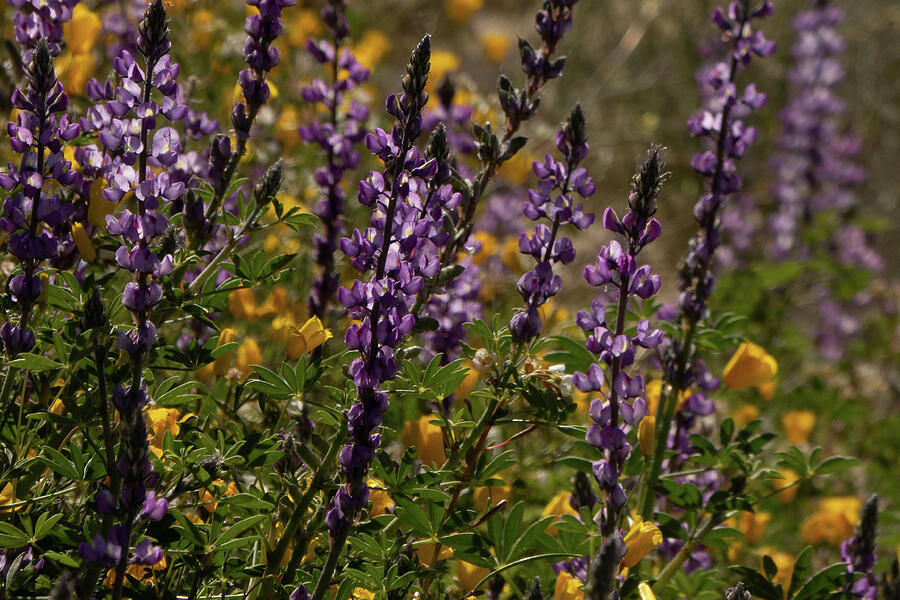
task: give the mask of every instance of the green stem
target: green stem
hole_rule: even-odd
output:
[[[298,529],[307,522],[308,509],[317,492],[321,490],[327,480],[327,474],[331,472],[331,467],[344,441],[343,433],[338,433],[332,441],[315,475],[294,510],[276,546],[267,558],[267,564],[265,573],[256,590],[254,597],[261,598],[266,598],[270,597],[276,574],[282,563],[285,554]],[[294,574],[290,566],[283,576],[286,581],[292,581]],[[303,554],[306,549],[297,547],[293,551]]]
[[[334,539],[320,577],[315,586],[312,596],[312,600],[321,600],[329,589],[331,578],[333,574],[338,560],[351,528],[349,522],[341,530]]]
[[[678,571],[684,563],[702,542],[706,535],[707,535],[724,520],[721,513],[715,513],[710,518],[703,526],[702,528],[695,532],[692,538],[664,568],[659,574],[652,586],[653,593],[660,594],[665,586]]]

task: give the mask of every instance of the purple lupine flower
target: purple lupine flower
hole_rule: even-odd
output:
[[[335,272],[334,253],[343,230],[342,217],[344,210],[345,194],[342,181],[345,172],[359,165],[360,155],[356,146],[366,135],[364,123],[369,114],[368,108],[354,100],[346,111],[341,108],[345,94],[368,79],[370,72],[360,65],[348,48],[342,47],[350,30],[344,11],[343,0],[334,0],[322,8],[321,15],[331,34],[331,40],[307,40],[307,48],[314,59],[330,68],[331,83],[327,84],[321,79],[316,79],[301,91],[305,101],[323,106],[329,116],[324,122],[315,121],[300,127],[299,132],[302,139],[308,143],[318,144],[326,154],[327,164],[316,169],[314,176],[322,195],[315,211],[323,223],[323,234],[314,237],[315,261],[320,268],[319,275],[313,282],[308,302],[309,314],[324,318],[328,304],[339,286],[339,279]]]
[[[738,73],[745,69],[754,56],[767,57],[775,51],[775,45],[752,27],[752,20],[770,15],[774,9],[768,0],[754,9],[752,0],[741,0],[730,3],[727,9],[716,8],[711,17],[722,33],[722,39],[727,41],[728,57],[708,68],[704,80],[711,90],[703,108],[688,120],[688,128],[692,136],[705,138],[709,148],[693,157],[692,164],[697,172],[705,177],[706,191],[694,207],[694,215],[701,228],[690,242],[689,249],[680,266],[677,282],[680,291],[678,311],[691,322],[696,323],[706,314],[708,297],[714,289],[715,281],[711,268],[715,252],[721,241],[720,210],[726,198],[741,190],[742,182],[735,165],[756,138],[755,128],[745,125],[743,118],[764,105],[766,98],[752,83],[739,92],[736,81]],[[689,383],[679,384],[682,389]]]
[[[593,473],[606,499],[600,513],[600,525],[605,536],[615,531],[619,511],[626,501],[625,492],[619,481],[624,463],[632,451],[627,439],[627,431],[637,427],[647,412],[643,378],[639,375],[631,375],[627,368],[634,363],[638,347],[654,349],[663,341],[661,330],[652,329],[647,319],[638,322],[634,335],[625,334],[625,317],[630,304],[640,298],[646,300],[654,296],[660,287],[660,278],[651,271],[649,264],[637,268],[637,257],[646,245],[655,240],[661,234],[661,225],[655,217],[658,196],[667,175],[661,147],[651,146],[632,181],[627,210],[621,220],[612,207],[606,209],[603,216],[604,228],[623,237],[624,246],[616,240],[601,248],[594,265],[585,266],[584,277],[589,284],[606,288],[618,297],[614,323],[606,323],[607,305],[600,297],[592,303],[590,312],[579,311],[576,322],[589,336],[585,347],[601,360],[592,364],[586,372],[577,372],[572,376],[575,387],[585,393],[601,393],[591,402],[590,413],[593,422],[586,435],[587,442],[604,452],[604,457],[593,464]],[[619,424],[620,414],[624,425]]]
[[[257,7],[258,13],[247,16],[244,29],[247,35],[243,50],[243,57],[249,68],[241,71],[237,80],[243,92],[244,101],[234,104],[231,113],[232,123],[239,140],[246,140],[249,136],[251,126],[256,114],[269,99],[269,87],[266,81],[267,73],[280,63],[280,52],[272,44],[282,32],[281,12],[284,8],[295,4],[297,0],[246,0],[248,5]]]
[[[864,180],[864,172],[852,159],[861,147],[860,141],[844,130],[840,121],[847,107],[837,94],[837,88],[846,75],[839,59],[847,47],[836,29],[844,19],[843,11],[823,1],[811,9],[798,13],[792,24],[797,38],[792,49],[795,63],[789,74],[791,97],[780,115],[783,130],[779,140],[780,153],[772,160],[778,177],[772,191],[778,207],[769,224],[774,237],[776,257],[807,253],[797,236],[799,226],[810,221],[816,213],[829,209],[846,210],[855,204],[853,189]]]
[[[145,357],[156,340],[156,328],[151,319],[152,310],[162,299],[161,279],[172,272],[172,257],[157,250],[158,239],[168,231],[167,211],[185,192],[185,182],[174,180],[168,171],[176,163],[181,141],[170,127],[156,128],[159,114],[171,121],[184,119],[188,108],[179,102],[177,80],[179,65],[170,62],[167,17],[161,0],[155,0],[148,8],[138,28],[137,50],[144,66],[126,49],[114,61],[114,68],[122,79],[112,94],[103,93],[111,119],[100,130],[99,138],[118,176],[108,177],[109,187],[104,190],[104,197],[115,202],[133,190],[137,205],[137,214],[124,209],[118,218],[112,215],[105,217],[110,235],[122,237],[123,245],[115,252],[118,266],[132,275],[121,296],[122,304],[132,312],[133,327],[119,331],[117,346],[131,358],[131,385],[115,385],[111,400],[118,412],[121,429],[121,442],[116,463],[116,473],[121,482],[118,497],[110,499],[111,494],[98,494],[98,506],[109,512],[114,512],[119,522],[105,539],[98,535],[92,544],[83,543],[78,550],[86,561],[115,565],[113,596],[120,597],[132,534],[138,519],[160,520],[165,514],[169,504],[152,491],[159,479],[150,462],[144,408],[150,401],[142,375]],[[138,544],[132,563],[154,564],[162,558],[161,550],[145,540]],[[150,165],[164,170],[156,175]]]
[[[365,505],[368,497],[365,475],[381,440],[378,429],[389,403],[388,395],[379,388],[383,383],[395,377],[397,370],[393,352],[416,324],[410,310],[426,278],[433,278],[439,271],[440,246],[447,243],[449,237],[440,230],[444,207],[458,205],[459,197],[448,184],[438,183],[446,176],[436,158],[424,159],[414,144],[422,129],[422,112],[428,97],[424,90],[430,67],[430,36],[425,36],[412,53],[403,82],[403,93],[389,95],[386,104],[387,112],[397,120],[389,135],[380,128],[366,137],[366,146],[383,160],[385,167],[382,172],[373,172],[359,185],[358,196],[362,205],[374,207],[370,225],[363,233],[357,229],[339,242],[341,249],[360,273],[372,271],[371,276],[338,290],[338,299],[351,318],[361,321],[347,328],[344,339],[348,349],[360,351],[348,368],[357,389],[358,401],[347,413],[351,442],[340,451],[339,459],[346,482],[335,495],[326,516],[326,523],[335,539],[344,539],[359,510]]]
[[[26,64],[31,62],[33,52],[39,44],[43,40],[52,56],[57,56],[60,51],[60,45],[63,39],[63,24],[71,20],[73,16],[73,9],[79,0],[7,0],[10,5],[17,10],[13,18],[13,36],[22,49],[23,60]]]
[[[0,173],[0,186],[6,190],[19,190],[4,199],[0,226],[9,236],[8,249],[20,261],[21,271],[10,277],[9,288],[19,308],[19,323],[7,322],[0,326],[0,339],[8,357],[31,350],[35,343],[35,336],[28,326],[32,310],[43,289],[39,272],[41,262],[58,256],[61,241],[56,228],[69,218],[73,211],[72,203],[66,201],[60,187],[78,188],[81,179],[63,155],[62,143],[70,141],[80,134],[79,125],[70,122],[64,113],[70,102],[54,72],[54,60],[48,44],[42,40],[36,45],[26,72],[27,88],[23,91],[17,88],[10,99],[19,112],[15,123],[8,123],[7,128],[11,149],[22,156],[18,167],[9,162],[7,172]]]
[[[859,202],[855,191],[865,179],[865,173],[855,159],[862,147],[862,142],[848,130],[844,122],[846,104],[838,94],[838,88],[846,75],[840,59],[847,46],[837,30],[845,18],[841,9],[824,0],[797,14],[792,23],[796,38],[793,46],[794,66],[790,72],[791,98],[781,114],[782,133],[779,139],[780,151],[773,162],[779,179],[771,191],[778,205],[768,224],[775,241],[774,252],[777,258],[807,257],[813,249],[804,245],[798,234],[802,226],[811,223],[817,215],[825,211],[836,212],[840,225],[833,233],[828,250],[838,262],[852,269],[879,272],[884,268],[884,260],[871,245],[867,234],[850,220]],[[846,326],[842,335],[830,328],[838,319],[834,318],[839,300],[827,298],[827,305],[822,307],[823,319],[814,322],[814,336],[818,338],[821,357],[833,362],[841,359],[850,336]],[[840,320],[857,319],[848,305],[838,309],[844,314]]]
[[[516,285],[525,302],[525,309],[512,317],[509,326],[514,339],[520,342],[528,342],[539,335],[542,328],[538,308],[559,292],[562,279],[553,273],[553,263],[569,264],[575,259],[575,251],[570,239],[557,236],[560,226],[571,225],[583,231],[594,222],[594,214],[584,214],[582,204],[576,204],[575,195],[585,199],[595,192],[595,185],[584,169],[578,166],[588,152],[584,118],[580,105],[576,105],[556,136],[556,144],[565,161],[557,161],[548,153],[543,162],[533,162],[533,170],[539,179],[538,189],[529,190],[528,198],[523,207],[524,213],[530,220],[547,219],[552,225],[536,224],[530,237],[524,231],[519,238],[519,252],[533,257],[538,265],[534,269],[523,274]]]
[[[849,586],[847,590],[864,600],[875,600],[878,596],[878,577],[873,571],[876,560],[876,531],[878,511],[878,496],[872,495],[862,507],[859,524],[853,536],[843,542],[841,546],[841,559],[848,563],[847,572],[863,575]]]

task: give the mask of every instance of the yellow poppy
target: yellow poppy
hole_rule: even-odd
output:
[[[807,518],[801,526],[801,535],[805,541],[812,544],[821,543],[828,543],[837,545],[851,536],[858,521],[862,501],[855,497],[831,497],[821,500],[815,512]]]
[[[798,444],[807,441],[816,423],[816,416],[813,411],[803,410],[785,412],[781,418],[781,423],[789,441],[793,444]]]
[[[727,364],[723,372],[724,383],[730,388],[736,390],[748,387],[763,387],[766,392],[775,393],[771,387],[776,377],[778,370],[778,365],[774,358],[761,347],[751,342],[743,342]]]
[[[495,63],[501,63],[507,55],[511,42],[511,38],[506,32],[498,30],[486,31],[481,35],[480,39],[483,50],[488,59]]]
[[[388,508],[392,507],[395,503],[393,499],[385,490],[376,488],[383,488],[384,484],[380,481],[374,479],[370,479],[366,482],[369,488],[369,500],[372,506],[370,511],[372,516],[378,516],[386,513]]]
[[[97,38],[102,28],[102,22],[99,16],[88,8],[82,2],[74,6],[71,20],[63,24],[63,34],[65,38],[67,49],[73,54],[89,54],[97,42]]]
[[[12,483],[7,483],[0,491],[0,513],[8,511],[14,512],[21,509],[23,507],[17,507],[11,509],[7,506],[13,504],[18,501],[15,495],[15,490]]]
[[[325,329],[319,317],[313,316],[305,322],[303,326],[299,329],[292,325],[287,325],[286,330],[287,336],[285,348],[285,353],[288,358],[293,360],[310,352],[332,337],[330,330]]]
[[[566,571],[560,571],[557,577],[555,585],[554,600],[583,600],[585,596],[581,588],[583,583]]]
[[[511,487],[506,484],[501,486],[484,486],[476,488],[474,492],[474,502],[476,507],[479,511],[483,511],[487,509],[489,505],[495,505],[504,500],[509,500],[511,496]]]
[[[97,257],[96,252],[90,239],[82,224],[76,221],[72,226],[72,235],[73,239],[81,257],[85,262],[90,263],[94,262]]]
[[[655,447],[655,432],[656,420],[653,415],[646,415],[640,422],[638,428],[638,438],[641,454],[646,457],[653,456]]]
[[[781,469],[781,478],[776,478],[772,480],[774,486],[776,490],[782,490],[777,493],[778,500],[785,504],[792,502],[798,491],[799,485],[792,485],[800,479],[799,475],[793,471],[788,469]]]
[[[448,17],[454,24],[462,24],[466,22],[471,18],[473,14],[480,10],[483,6],[484,0],[447,0],[445,8]]]
[[[425,464],[434,467],[439,467],[446,461],[442,432],[440,427],[430,422],[435,419],[434,415],[424,415],[416,421],[409,421],[405,423],[401,438],[403,443],[407,447],[415,446],[418,458]]]
[[[240,374],[243,381],[249,376],[251,370],[250,366],[256,364],[262,364],[263,360],[262,353],[259,345],[254,338],[249,338],[241,344],[237,351],[234,367]]]
[[[629,531],[626,535],[624,539],[627,549],[626,553],[622,561],[623,566],[629,568],[634,566],[647,554],[662,543],[663,539],[661,532],[655,524],[651,522],[646,522],[638,515],[633,522]]]
[[[213,364],[213,373],[220,377],[225,375],[231,366],[234,350],[229,350],[217,358]],[[217,343],[217,348],[229,343],[237,342],[237,333],[234,329],[228,328],[223,328],[220,333]]]
[[[656,600],[656,597],[651,588],[647,583],[643,582],[638,585],[638,590],[639,600]]]
[[[466,592],[474,590],[476,585],[492,571],[484,567],[480,567],[464,561],[458,560],[456,564],[456,578],[458,587],[461,591]]]

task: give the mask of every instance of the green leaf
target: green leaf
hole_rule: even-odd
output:
[[[397,507],[395,514],[399,520],[405,523],[411,527],[415,533],[427,537],[431,537],[434,533],[431,524],[422,508],[415,503],[406,498],[400,497],[396,499]]]
[[[30,540],[28,535],[10,523],[4,522],[0,522],[0,547],[9,548],[16,548],[26,545]]]
[[[762,600],[783,600],[782,596],[773,584],[764,576],[752,568],[736,566],[731,566],[729,569],[739,574],[743,582],[754,598],[758,598]]]
[[[71,480],[78,481],[82,480],[82,475],[78,473],[73,463],[61,453],[48,445],[43,448],[43,455],[38,457],[40,461],[53,471]]]
[[[18,357],[8,362],[9,366],[28,370],[34,372],[44,371],[61,368],[63,365],[48,358],[42,355],[27,353],[22,353],[16,356]]]
[[[62,519],[63,515],[60,513],[50,516],[49,513],[42,513],[36,522],[34,534],[34,541],[37,541],[47,536],[57,523]]]
[[[223,544],[233,539],[246,530],[256,526],[269,518],[265,515],[258,515],[245,518],[231,525],[214,543],[213,547],[218,550],[223,550]]]
[[[836,473],[858,465],[861,463],[857,458],[842,456],[835,456],[826,459],[819,463],[814,469],[816,474],[822,475]]]

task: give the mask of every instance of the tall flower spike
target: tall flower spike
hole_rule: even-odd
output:
[[[338,288],[339,282],[334,263],[334,253],[343,230],[342,215],[344,211],[345,193],[342,180],[345,172],[358,166],[361,156],[355,146],[365,138],[365,122],[369,115],[368,108],[353,99],[348,109],[343,108],[345,94],[368,80],[370,73],[356,59],[348,48],[342,47],[349,32],[343,0],[333,0],[321,10],[321,15],[331,34],[331,39],[308,40],[305,46],[314,59],[329,68],[330,84],[318,78],[300,92],[307,102],[320,105],[328,116],[324,121],[316,121],[300,127],[299,133],[304,142],[317,144],[326,153],[326,164],[316,169],[314,177],[319,187],[321,198],[315,210],[323,225],[323,232],[314,238],[315,261],[321,271],[313,282],[308,304],[309,314],[325,319],[328,305]]]
[[[590,412],[593,423],[587,432],[586,441],[603,452],[604,457],[593,464],[593,473],[606,499],[600,513],[601,530],[607,537],[614,534],[619,512],[626,500],[625,492],[619,481],[625,461],[631,453],[631,447],[627,440],[627,432],[639,426],[647,411],[643,377],[627,373],[640,348],[654,349],[663,341],[662,330],[652,329],[649,320],[643,319],[637,323],[634,335],[626,335],[626,314],[632,302],[651,299],[661,287],[660,277],[652,273],[649,265],[638,267],[637,258],[645,246],[655,240],[661,233],[661,225],[655,217],[658,196],[668,175],[660,146],[651,146],[633,176],[625,216],[620,220],[612,206],[605,209],[603,223],[606,229],[621,236],[625,246],[615,239],[600,249],[595,264],[586,266],[583,275],[588,284],[607,288],[616,298],[615,322],[607,323],[607,307],[602,297],[592,301],[590,312],[578,312],[576,323],[589,335],[586,347],[601,360],[591,365],[587,372],[576,372],[573,377],[574,386],[584,393],[600,393],[591,403]],[[619,420],[620,413],[625,424],[620,427]]]
[[[326,516],[326,522],[332,534],[340,541],[369,495],[365,476],[381,440],[378,429],[390,401],[380,385],[396,376],[397,369],[393,353],[415,326],[415,318],[410,309],[426,278],[433,278],[440,271],[439,252],[449,237],[440,230],[444,211],[458,205],[459,197],[450,186],[436,183],[442,172],[435,157],[425,161],[414,144],[422,130],[422,111],[428,99],[425,86],[430,68],[430,37],[426,36],[413,51],[402,82],[403,93],[389,95],[386,104],[387,112],[396,119],[391,134],[379,129],[366,136],[366,147],[383,161],[385,170],[372,172],[358,187],[358,200],[374,210],[369,226],[364,232],[358,229],[340,242],[341,249],[360,273],[371,272],[370,276],[338,290],[338,300],[356,322],[347,329],[344,340],[348,348],[360,352],[348,368],[357,389],[358,401],[347,414],[351,442],[341,450],[339,459],[346,482],[335,495]]]
[[[81,180],[64,156],[61,143],[71,141],[81,132],[78,125],[69,123],[65,111],[70,103],[54,71],[54,61],[49,45],[43,40],[37,43],[26,71],[27,89],[16,89],[11,97],[12,105],[19,110],[15,123],[7,123],[11,151],[22,156],[18,168],[10,162],[8,172],[0,173],[0,187],[8,191],[18,190],[4,199],[0,226],[9,236],[8,251],[20,261],[20,271],[9,278],[8,288],[18,306],[19,316],[17,324],[9,321],[0,326],[0,340],[9,358],[31,350],[35,344],[35,337],[30,325],[32,311],[46,284],[40,277],[40,263],[57,257],[61,240],[53,231],[71,216],[73,207],[59,187],[76,188]]]
[[[846,103],[839,97],[839,88],[846,75],[840,60],[847,46],[838,29],[844,19],[843,10],[827,1],[821,1],[797,14],[791,23],[797,38],[793,46],[794,65],[789,74],[791,97],[780,115],[782,130],[778,139],[779,151],[772,163],[778,176],[771,192],[777,204],[768,225],[774,240],[774,255],[779,259],[808,257],[814,249],[805,245],[799,233],[819,215],[827,211],[837,213],[838,225],[829,244],[822,244],[836,261],[849,267],[877,272],[884,269],[885,261],[872,246],[865,231],[852,221],[852,214],[859,206],[857,190],[865,179],[865,172],[855,159],[863,144],[846,126]],[[842,358],[847,342],[861,331],[859,315],[824,287],[816,300],[820,318],[814,321],[814,333],[822,356],[830,362]]]
[[[57,56],[60,51],[60,45],[63,40],[63,24],[71,20],[73,16],[73,9],[79,0],[8,0],[9,4],[17,11],[13,18],[13,34],[17,43],[23,48],[23,59],[26,64],[32,61],[32,53],[43,40],[52,56]]]
[[[577,203],[576,196],[583,199],[592,196],[596,188],[586,170],[578,166],[588,153],[583,112],[577,104],[556,135],[556,145],[565,160],[559,162],[547,153],[543,162],[535,161],[532,169],[540,181],[537,189],[528,190],[528,199],[523,206],[523,212],[531,220],[546,219],[551,225],[537,224],[530,237],[525,232],[519,236],[519,250],[523,254],[532,256],[537,264],[534,269],[523,274],[516,287],[525,301],[525,309],[512,317],[509,327],[514,339],[520,342],[528,342],[540,334],[542,327],[538,308],[559,292],[562,284],[561,278],[553,273],[553,264],[570,264],[575,258],[574,247],[570,239],[558,236],[560,226],[571,225],[583,231],[594,222],[594,214],[584,213],[582,204]]]
[[[842,543],[841,548],[841,559],[848,563],[847,572],[861,574],[861,577],[848,587],[848,590],[865,600],[876,600],[878,593],[878,577],[873,571],[876,560],[876,530],[878,515],[878,497],[873,495],[866,501],[861,510],[860,521],[853,536]]]
[[[150,401],[142,375],[145,358],[155,343],[157,331],[151,317],[153,309],[162,299],[162,278],[173,272],[172,258],[164,238],[168,232],[167,204],[180,202],[187,186],[171,174],[181,148],[177,135],[171,127],[157,128],[157,115],[161,114],[171,121],[182,120],[188,109],[179,100],[177,80],[180,68],[170,60],[167,17],[161,0],[156,0],[148,6],[138,29],[137,49],[144,67],[126,49],[114,62],[114,68],[121,78],[119,87],[106,105],[112,119],[99,133],[99,140],[112,158],[119,177],[108,178],[110,186],[102,192],[107,201],[116,202],[133,190],[137,206],[137,214],[126,209],[117,217],[111,214],[106,216],[107,231],[123,241],[115,255],[118,267],[131,273],[132,281],[126,284],[120,301],[132,312],[133,327],[118,331],[118,348],[131,358],[131,377],[129,385],[115,385],[111,398],[119,416],[122,440],[116,465],[121,481],[120,490],[102,490],[98,496],[97,506],[115,514],[119,522],[108,534],[105,545],[119,548],[119,556],[114,560],[113,599],[121,598],[128,563],[152,564],[161,560],[163,554],[148,541],[139,544],[135,555],[129,559],[129,548],[135,527],[141,519],[159,520],[165,515],[168,503],[151,492],[158,480],[150,461],[144,408]],[[98,556],[96,539],[93,545],[84,543],[78,548],[82,556],[88,562],[110,560]]]

